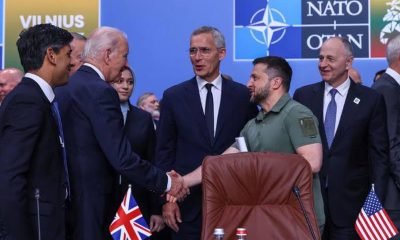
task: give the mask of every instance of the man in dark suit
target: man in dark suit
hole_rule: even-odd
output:
[[[320,122],[319,127],[323,145],[323,164],[320,173],[321,185],[325,208],[326,222],[323,239],[358,239],[354,227],[355,221],[366,197],[371,188],[371,184],[375,183],[375,192],[383,203],[385,197],[388,172],[388,144],[386,126],[386,115],[383,98],[380,94],[364,86],[355,84],[348,76],[348,70],[351,66],[353,59],[352,49],[351,45],[345,38],[334,37],[325,41],[320,49],[319,62],[319,70],[323,81],[298,89],[294,94],[294,99],[311,109]]]
[[[70,66],[70,56],[71,50],[69,44],[72,40],[72,36],[69,32],[49,24],[41,24],[30,28],[20,34],[17,45],[22,65],[26,73],[20,84],[4,99],[0,112],[0,218],[5,227],[2,239],[24,240],[28,239],[57,240],[65,239],[65,232],[64,223],[67,175],[65,171],[66,167],[63,157],[62,143],[58,126],[58,118],[52,110],[52,104],[54,97],[53,88],[67,83]]]
[[[135,75],[131,67],[125,66],[121,72],[121,77],[117,80],[111,83],[112,87],[117,91],[120,101],[120,105],[124,120],[124,130],[131,145],[133,150],[142,158],[152,162],[154,157],[154,153],[156,141],[155,129],[154,128],[152,116],[150,113],[143,110],[130,104],[129,100],[135,85]],[[137,185],[132,185],[132,193],[138,205],[152,232],[151,239],[155,239],[166,240],[170,239],[168,233],[161,215],[160,197]],[[132,183],[121,177],[119,180],[119,192],[117,195],[117,204],[121,203],[129,185]]]
[[[384,206],[398,229],[400,229],[400,155],[398,155],[400,144],[400,131],[399,127],[400,121],[400,35],[399,35],[389,41],[387,45],[387,59],[389,66],[386,70],[386,72],[382,74],[378,81],[375,81],[372,88],[382,94],[385,100],[387,117],[387,121],[389,140],[391,148],[390,152],[391,156],[390,179],[389,177],[387,192]]]
[[[207,155],[219,155],[232,144],[247,121],[255,116],[257,112],[256,105],[250,103],[250,96],[247,88],[243,85],[222,77],[219,70],[221,60],[225,57],[226,53],[224,37],[218,29],[211,27],[202,27],[192,32],[189,53],[196,77],[165,90],[162,100],[161,115],[157,131],[156,164],[165,170],[175,169],[179,174],[187,174],[201,165],[203,158]],[[197,186],[191,189],[191,194],[181,203],[166,203],[163,207],[163,215],[166,222],[174,231],[172,239],[196,240],[200,239],[202,215],[201,213],[202,199],[201,186]]]
[[[61,104],[66,135],[66,141],[69,158],[71,181],[71,197],[72,239],[76,240],[83,239],[110,239],[108,228],[118,207],[113,205],[115,198],[115,189],[118,173],[127,178],[133,183],[156,193],[161,194],[168,190],[177,194],[181,191],[183,184],[182,178],[175,174],[168,175],[148,162],[140,159],[138,155],[132,151],[131,146],[123,131],[123,121],[117,92],[106,82],[113,82],[120,76],[120,72],[127,63],[128,42],[125,34],[117,29],[108,27],[101,27],[93,32],[87,40],[83,54],[85,64],[70,78],[70,83],[57,92],[57,97]]]

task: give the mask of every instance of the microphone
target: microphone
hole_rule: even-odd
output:
[[[300,191],[299,187],[295,186],[294,186],[292,190],[300,204],[301,208],[302,211],[307,223],[309,230],[311,233],[313,240],[317,240],[316,236],[313,229],[309,218],[307,213],[305,209],[302,201],[300,197]]]
[[[38,232],[38,240],[41,240],[41,234],[40,217],[40,211],[39,202],[40,196],[40,192],[38,188],[36,188],[35,191],[35,195],[37,211],[37,222],[38,226],[37,224]]]

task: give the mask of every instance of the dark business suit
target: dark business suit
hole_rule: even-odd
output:
[[[300,88],[294,94],[294,99],[308,107],[319,120],[319,129],[323,146],[323,163],[320,173],[321,185],[328,225],[330,220],[335,226],[353,228],[356,218],[371,187],[371,183],[375,183],[375,190],[379,198],[383,203],[386,190],[387,179],[388,147],[386,121],[386,113],[382,96],[373,90],[361,85],[357,85],[351,80],[350,86],[337,130],[330,149],[327,144],[324,126],[323,111],[324,91],[325,83],[321,82]]]
[[[118,174],[122,174],[135,184],[141,186],[154,192],[161,193],[167,188],[167,178],[166,174],[155,168],[148,162],[141,160],[139,156],[132,151],[130,144],[123,131],[123,122],[118,95],[114,89],[107,83],[91,68],[84,65],[71,77],[68,85],[59,89],[56,94],[61,107],[70,166],[70,171],[72,196],[71,212],[73,220],[73,240],[81,239],[102,240],[110,238],[108,227],[114,217],[117,206],[114,206]]]
[[[194,78],[165,90],[162,100],[162,104],[159,125],[157,130],[156,164],[165,170],[169,170],[173,169],[182,175],[189,173],[201,165],[203,158],[208,155],[216,155],[220,154],[230,146],[234,141],[247,121],[255,116],[257,112],[257,107],[249,102],[250,97],[249,92],[246,87],[231,80],[222,79],[222,87],[221,98],[214,143],[212,145],[209,137],[205,118],[201,103],[197,80]],[[191,193],[183,202],[179,204],[182,217],[183,223],[179,225],[179,231],[173,238],[187,240],[200,238],[201,224],[201,212],[202,200],[201,185],[191,189]]]
[[[390,177],[389,178],[386,197],[384,206],[395,223],[398,229],[400,226],[400,153],[400,130],[399,126],[400,122],[400,86],[389,74],[385,73],[380,78],[380,79],[373,84],[372,88],[382,94],[385,100],[387,115],[387,121],[389,140],[391,148]]]
[[[40,194],[39,198],[41,233],[41,240],[57,240],[65,239],[64,220],[65,179],[61,148],[56,121],[52,114],[51,104],[37,83],[31,79],[24,77],[21,82],[6,98],[3,102],[0,111],[0,216],[8,239],[16,240],[37,239],[38,234],[37,227],[37,213],[35,195],[35,189],[38,189]]]

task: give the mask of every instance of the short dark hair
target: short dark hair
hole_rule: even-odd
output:
[[[39,24],[22,31],[19,36],[19,38],[16,43],[18,50],[21,63],[25,72],[38,69],[42,67],[45,55],[48,48],[52,48],[56,54],[60,51],[60,49],[67,45],[72,41],[73,37],[69,32],[63,29],[50,24]]]
[[[292,69],[289,64],[284,58],[277,56],[265,56],[267,57],[262,57],[254,59],[253,61],[253,65],[259,64],[263,64],[266,65],[266,72],[270,78],[273,77],[280,77],[283,79],[282,84],[286,91],[289,91],[291,82],[292,73]]]

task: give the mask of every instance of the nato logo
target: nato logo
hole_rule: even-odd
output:
[[[277,55],[289,59],[317,58],[321,46],[324,41],[330,37],[335,36],[342,36],[347,37],[354,47],[354,52],[356,57],[369,57],[369,23],[368,12],[369,4],[368,0],[345,0],[341,1],[333,0],[296,0],[292,1],[272,0],[234,0],[234,61],[250,61],[255,58],[267,55]]]

